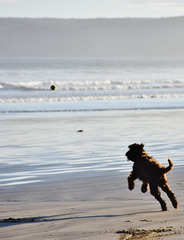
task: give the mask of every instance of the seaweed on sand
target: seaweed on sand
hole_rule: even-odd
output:
[[[115,232],[118,234],[120,234],[120,236],[119,240],[123,240],[127,239],[131,240],[144,239],[152,239],[163,236],[167,236],[175,234],[177,234],[177,232],[171,227],[166,227],[168,228],[151,229],[145,230],[147,229],[133,229],[131,228],[127,230],[122,230]]]

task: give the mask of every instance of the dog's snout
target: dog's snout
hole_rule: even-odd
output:
[[[125,156],[128,156],[129,152],[128,150],[125,154]]]

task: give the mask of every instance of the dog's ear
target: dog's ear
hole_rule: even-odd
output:
[[[143,150],[144,147],[144,144],[141,143],[140,146]]]
[[[128,146],[129,149],[134,148],[143,150],[144,146],[144,144],[140,143],[142,144],[135,143]]]
[[[128,146],[129,149],[134,148],[141,148],[141,149],[145,146],[142,144],[134,143]]]
[[[136,146],[138,144],[135,143],[128,146],[129,150],[130,149]]]

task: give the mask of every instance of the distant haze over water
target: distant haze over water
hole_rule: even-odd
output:
[[[169,57],[179,57],[184,56],[184,33],[183,29],[184,23],[184,17],[174,17],[170,18],[161,18],[157,19],[141,18],[109,19],[39,19],[17,18],[0,18],[0,57]]]

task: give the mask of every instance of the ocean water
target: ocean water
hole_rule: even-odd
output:
[[[128,145],[134,142],[141,142],[146,144],[145,149],[163,164],[167,165],[167,158],[172,157],[176,169],[184,165],[183,151],[184,133],[183,129],[184,113],[184,58],[138,59],[134,58],[130,59],[17,59],[0,59],[0,120],[1,132],[0,146],[1,150],[0,163],[0,187],[13,186],[58,180],[76,177],[126,172],[131,170],[132,164],[126,160],[125,155]],[[51,85],[57,86],[55,92],[50,89]]]
[[[145,108],[149,109],[158,108],[183,108],[184,92],[184,58],[154,58],[102,59],[26,59],[22,58],[18,59],[0,59],[0,112],[21,111],[62,111],[93,110],[133,109],[138,109]],[[49,87],[54,84],[57,90],[53,91]]]

